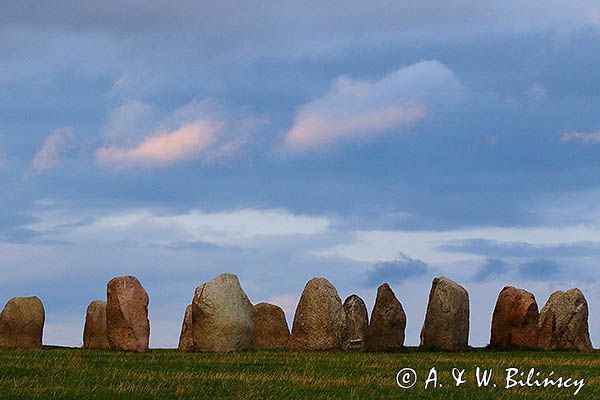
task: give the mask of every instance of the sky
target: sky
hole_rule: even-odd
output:
[[[406,345],[418,345],[432,278],[445,275],[466,287],[471,299],[471,345],[482,346],[489,342],[491,316],[498,293],[507,284],[532,291],[541,309],[552,291],[580,287],[590,305],[590,333],[596,348],[600,345],[600,151],[600,6],[596,0],[548,1],[519,0],[391,1],[254,1],[64,1],[59,4],[5,0],[0,19],[0,304],[16,296],[39,295],[46,309],[45,344],[80,346],[88,302],[105,298],[106,284],[114,276],[136,275],[150,295],[151,347],[177,347],[183,313],[197,286],[223,272],[236,273],[252,302],[268,301],[283,306],[291,326],[295,307],[307,279],[323,275],[335,285],[342,299],[355,292],[372,308],[378,284],[388,281],[407,313]]]

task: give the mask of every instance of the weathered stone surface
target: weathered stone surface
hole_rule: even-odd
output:
[[[499,294],[493,314],[490,344],[491,347],[501,348],[512,347],[522,347],[533,348],[537,347],[538,341],[538,319],[539,315],[537,302],[533,294],[525,290],[508,286],[503,288]]]
[[[378,287],[376,301],[372,313],[370,323],[366,331],[364,345],[365,351],[390,351],[401,350],[404,344],[406,323],[406,316],[401,304],[388,284],[385,283]]]
[[[467,291],[461,286],[455,282],[447,278],[434,278],[430,293],[425,320],[421,333],[421,346],[430,349],[446,351],[464,351],[468,349],[469,326],[469,297]]]
[[[194,349],[193,337],[192,320],[192,306],[190,303],[186,308],[182,325],[181,331],[178,348],[181,351],[193,351]]]
[[[306,284],[295,313],[289,348],[298,351],[324,351],[342,349],[347,346],[346,337],[346,315],[338,293],[334,286],[326,278],[313,278]]]
[[[0,347],[7,348],[11,348],[32,349],[41,348],[44,324],[45,320],[45,311],[42,303],[39,297],[19,297],[9,300],[0,314]]]
[[[355,294],[353,294],[344,301],[343,307],[346,314],[347,334],[347,338],[350,344],[362,344],[368,324],[368,316],[366,307],[364,302],[360,297]]]
[[[107,336],[106,321],[106,302],[97,300],[90,303],[87,309],[84,329],[83,342],[83,349],[107,350],[111,348],[110,347]]]
[[[254,335],[252,343],[255,348],[286,348],[290,335],[289,329],[285,317],[284,311],[279,307],[275,305],[267,303],[259,303],[254,306],[253,314],[254,330]]]
[[[538,346],[546,350],[555,350],[557,349],[587,351],[592,350],[592,344],[589,336],[588,317],[588,304],[583,294],[580,290],[575,288],[565,292],[561,291],[554,292],[550,297],[540,313],[539,320],[539,335]]]
[[[112,278],[107,285],[107,303],[106,307],[107,327],[107,337],[111,350],[142,352],[148,350],[150,330],[150,326],[148,318],[148,307],[149,299],[145,290],[137,278],[130,276]]]
[[[205,352],[228,352],[245,350],[251,347],[254,331],[254,326],[252,318],[253,308],[245,293],[241,287],[237,276],[230,274],[221,274],[212,280],[199,286],[196,290],[192,305],[192,325],[194,350]]]

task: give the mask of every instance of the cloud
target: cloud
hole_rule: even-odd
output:
[[[509,269],[508,264],[501,260],[496,258],[488,258],[483,265],[481,265],[476,273],[473,278],[477,282],[482,282],[487,280],[495,276],[501,275],[507,273]]]
[[[125,148],[115,146],[99,148],[96,152],[96,158],[100,163],[111,166],[124,167],[155,167],[166,166],[195,157],[207,149],[214,141],[217,127],[214,123],[206,121],[197,121],[182,126],[176,130],[147,137],[144,141],[135,147]]]
[[[527,95],[536,99],[541,99],[545,98],[548,94],[548,90],[544,85],[539,82],[535,82],[527,88],[526,93]]]
[[[524,263],[520,264],[517,269],[520,276],[524,278],[545,280],[552,279],[553,276],[560,271],[561,268],[559,264],[554,261],[546,259],[537,259]]]
[[[595,132],[584,133],[582,132],[570,132],[566,133],[561,136],[560,141],[563,143],[575,142],[579,143],[586,144],[600,143],[600,130]]]
[[[335,80],[328,92],[304,105],[298,110],[292,126],[284,135],[284,147],[294,150],[309,150],[331,144],[367,138],[391,131],[398,131],[424,118],[427,114],[430,105],[459,97],[464,90],[463,86],[450,70],[439,62],[434,60],[421,62],[397,70],[374,82],[365,81],[342,77]]]
[[[127,144],[131,145],[138,141],[146,135],[148,131],[151,131],[154,124],[156,124],[156,110],[150,105],[138,100],[127,100],[111,111],[108,116],[100,131],[101,136],[107,141],[112,144]]]
[[[33,157],[32,164],[25,176],[26,179],[36,176],[50,169],[57,167],[60,163],[61,159],[68,150],[73,138],[73,133],[71,128],[62,128],[55,131],[46,138],[42,146]]]
[[[509,35],[516,36],[533,31],[564,29],[576,29],[594,22],[593,14],[597,8],[597,0],[574,0],[567,3],[562,0],[547,0],[542,8],[535,0],[500,2],[488,0],[473,4],[472,0],[457,0],[448,4],[433,0],[392,2],[379,0],[367,3],[354,1],[330,1],[316,9],[312,4],[294,1],[283,1],[272,4],[264,11],[262,2],[254,0],[243,2],[228,0],[207,3],[187,1],[172,3],[161,1],[148,2],[144,7],[144,12],[139,12],[139,3],[135,1],[107,1],[100,5],[87,5],[69,1],[52,6],[38,2],[34,5],[13,0],[3,1],[3,12],[0,16],[0,26],[16,26],[39,29],[43,31],[107,32],[119,38],[134,40],[146,35],[155,47],[164,43],[156,38],[174,37],[186,47],[193,43],[197,52],[204,57],[224,53],[255,53],[268,54],[279,53],[322,54],[349,44],[381,43],[399,36],[411,39],[418,34],[425,38],[451,40],[497,35]],[[200,26],[194,23],[196,15],[203,15],[205,21]]]
[[[524,242],[506,242],[479,238],[477,239],[471,239],[453,240],[438,247],[441,250],[451,252],[466,253],[491,257],[573,257],[596,256],[600,255],[600,242],[594,242],[586,241],[565,243],[547,244],[535,244]]]
[[[132,209],[119,212],[110,212],[98,215],[91,219],[88,214],[78,215],[71,210],[53,210],[49,212],[38,212],[33,223],[23,226],[33,233],[50,240],[78,243],[91,242],[124,245],[142,245],[179,248],[191,245],[210,247],[210,245],[223,247],[260,245],[262,239],[316,235],[329,230],[330,222],[327,218],[297,215],[283,209],[246,209],[228,210],[220,212],[203,212],[195,209],[185,213],[166,214],[151,210],[141,209]]]
[[[367,274],[366,279],[366,284],[369,286],[377,286],[385,282],[392,283],[398,283],[408,279],[422,276],[426,274],[428,270],[428,266],[422,260],[414,259],[401,253],[399,258],[391,261],[377,262]]]
[[[559,242],[561,246],[580,245],[588,238],[600,237],[600,225],[589,223],[566,226],[512,227],[501,227],[487,226],[450,230],[428,231],[400,230],[359,230],[345,242],[322,248],[314,254],[323,257],[341,257],[350,259],[360,262],[375,262],[382,259],[390,259],[396,256],[398,248],[410,249],[411,256],[424,260],[431,265],[440,266],[461,263],[467,258],[474,260],[480,260],[479,256],[466,256],[458,252],[450,252],[443,250],[444,245],[474,237],[479,237],[487,240],[501,242],[527,242],[534,246],[554,246]]]
[[[515,265],[509,264],[498,258],[488,258],[483,265],[480,266],[473,278],[474,281],[479,282],[487,281],[492,278],[505,277],[512,275],[515,278],[529,280],[538,280],[547,281],[553,279],[557,273],[561,271],[561,266],[555,261],[547,259],[535,259]]]
[[[99,131],[103,145],[95,151],[96,160],[104,166],[117,169],[136,168],[158,168],[167,167],[180,162],[197,159],[206,164],[214,164],[229,160],[251,141],[253,133],[270,122],[268,118],[235,113],[210,98],[190,102],[170,111],[166,111],[138,100],[127,100],[111,111]]]

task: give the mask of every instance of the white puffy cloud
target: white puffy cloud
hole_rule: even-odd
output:
[[[202,243],[220,246],[253,246],[255,241],[260,245],[261,239],[301,235],[310,235],[322,233],[330,227],[328,218],[296,215],[282,209],[257,209],[248,208],[216,212],[206,212],[195,210],[179,214],[163,214],[156,211],[141,209],[133,209],[120,212],[105,213],[90,221],[89,214],[79,216],[71,210],[56,209],[36,214],[36,222],[26,227],[47,239],[77,243],[93,242],[100,243],[132,243],[132,237],[137,244],[168,246],[183,243]]]
[[[424,118],[431,107],[445,100],[453,100],[460,97],[464,92],[463,86],[453,73],[441,63],[434,60],[420,62],[410,66],[401,68],[373,82],[342,77],[335,80],[328,92],[302,106],[298,111],[292,126],[284,135],[284,147],[295,150],[308,150],[331,144],[366,138],[394,130],[400,131],[407,126]]]
[[[44,141],[42,146],[33,157],[32,164],[25,176],[27,178],[36,176],[47,170],[54,168],[60,164],[61,159],[68,150],[71,145],[71,142],[73,138],[73,133],[71,128],[61,128],[50,134]]]

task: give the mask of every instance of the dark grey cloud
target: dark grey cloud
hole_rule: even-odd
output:
[[[428,273],[429,268],[427,264],[420,260],[403,255],[402,257],[392,261],[379,262],[373,265],[371,269],[367,273],[365,282],[367,286],[377,286],[385,282],[390,283],[398,283],[413,278],[420,277]]]
[[[136,0],[93,2],[65,1],[58,3],[10,0],[3,2],[0,26],[25,26],[37,29],[71,31],[75,32],[90,31],[104,32],[128,40],[142,35],[157,45],[176,39],[189,44],[194,43],[194,50],[204,53],[251,52],[271,53],[275,50],[282,49],[289,54],[324,52],[366,42],[382,42],[402,36],[414,36],[447,40],[456,37],[523,33],[545,29],[568,29],[592,24],[590,16],[596,5],[593,0],[574,0],[567,5],[559,0],[548,0],[541,9],[535,1],[507,2],[484,1],[474,6],[472,1],[461,0],[446,4],[435,1],[364,2],[336,0],[318,4],[311,2],[283,1],[267,4],[257,0],[241,2],[230,0],[215,2],[189,0],[176,2],[157,0],[141,3]]]
[[[480,282],[488,281],[492,279],[502,279],[502,277],[508,277],[529,280],[552,281],[556,276],[566,270],[554,260],[540,258],[517,264],[508,263],[501,259],[497,258],[488,258],[483,265],[481,265],[473,277],[473,281]]]
[[[472,239],[456,240],[440,246],[439,249],[444,251],[466,253],[491,257],[522,257],[533,258],[556,257],[583,257],[596,256],[600,255],[600,242],[586,241],[545,245],[536,245],[524,242],[506,242],[490,240],[480,238]]]
[[[557,273],[561,272],[562,268],[558,263],[552,260],[544,259],[537,259],[527,262],[523,263],[518,266],[517,270],[520,276],[524,278],[533,279],[549,280],[553,278]]]
[[[480,266],[473,278],[476,282],[482,282],[497,276],[505,274],[509,271],[509,266],[503,261],[499,259],[495,258],[488,258],[484,264]]]

